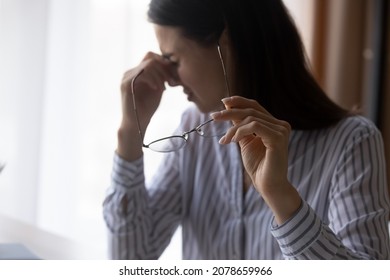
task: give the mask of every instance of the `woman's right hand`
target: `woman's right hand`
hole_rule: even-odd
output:
[[[118,134],[118,148],[117,153],[126,160],[136,160],[142,153],[142,143],[143,139],[140,139],[137,122],[135,116],[133,101],[132,84],[133,79],[142,71],[134,84],[135,97],[137,110],[141,128],[144,136],[147,127],[161,100],[162,94],[165,89],[165,81],[171,86],[175,86],[180,84],[176,71],[176,66],[170,61],[155,53],[149,52],[138,66],[126,72],[123,77],[121,85],[122,115],[122,120]]]

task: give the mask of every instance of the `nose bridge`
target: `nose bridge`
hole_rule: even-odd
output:
[[[194,133],[192,132],[197,132],[198,134],[198,131],[197,131],[199,127],[199,126],[196,127],[188,131],[184,132],[181,136],[187,140],[188,140],[189,134]]]

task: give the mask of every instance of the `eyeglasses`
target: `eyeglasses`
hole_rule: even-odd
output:
[[[166,137],[161,138],[153,141],[148,144],[142,143],[142,147],[151,149],[156,152],[171,152],[176,151],[184,147],[186,144],[190,134],[194,132],[203,137],[208,138],[215,137],[219,137],[223,136],[226,132],[227,128],[225,122],[220,122],[216,123],[213,119],[210,119],[205,122],[188,131],[185,132],[180,135],[174,135]],[[137,110],[134,86],[137,78],[143,73],[143,68],[133,79],[131,83],[131,87],[134,111],[138,129],[142,142],[144,138],[142,131]],[[227,96],[230,96],[230,90],[225,65],[219,44],[217,44],[217,48],[222,67],[223,72],[225,81]]]

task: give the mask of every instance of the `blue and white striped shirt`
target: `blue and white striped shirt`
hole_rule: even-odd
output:
[[[185,147],[179,151],[166,154],[163,162],[150,185],[145,186],[143,158],[128,163],[115,154],[111,184],[104,202],[104,217],[109,231],[110,257],[114,259],[157,259],[165,249],[177,227],[182,225],[183,259],[386,259],[390,259],[389,231],[388,226],[390,206],[387,190],[383,142],[379,130],[368,120],[361,116],[348,117],[331,128],[309,131],[292,131],[289,144],[289,161],[288,178],[302,196],[302,206],[289,220],[278,227],[273,220],[273,214],[253,187],[243,193],[243,167],[237,144],[219,145],[218,140],[192,135]],[[192,108],[184,113],[180,131],[186,131],[205,121],[208,117]]]

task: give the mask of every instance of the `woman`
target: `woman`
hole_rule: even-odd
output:
[[[118,135],[118,147],[115,155],[111,186],[104,203],[104,216],[110,232],[111,257],[123,259],[157,259],[165,249],[178,225],[183,227],[183,259],[388,259],[390,255],[388,224],[389,211],[382,138],[375,126],[367,119],[342,109],[330,101],[312,77],[306,64],[304,50],[295,26],[282,2],[278,0],[185,0],[152,0],[148,12],[149,20],[153,23],[162,54],[148,53],[139,65],[125,73],[121,86],[123,116]],[[165,89],[164,82],[182,86],[190,101],[194,102],[197,108],[184,112],[177,135],[147,144],[143,143],[143,135]],[[142,147],[166,152],[163,162],[151,185],[146,187],[143,175]]]

